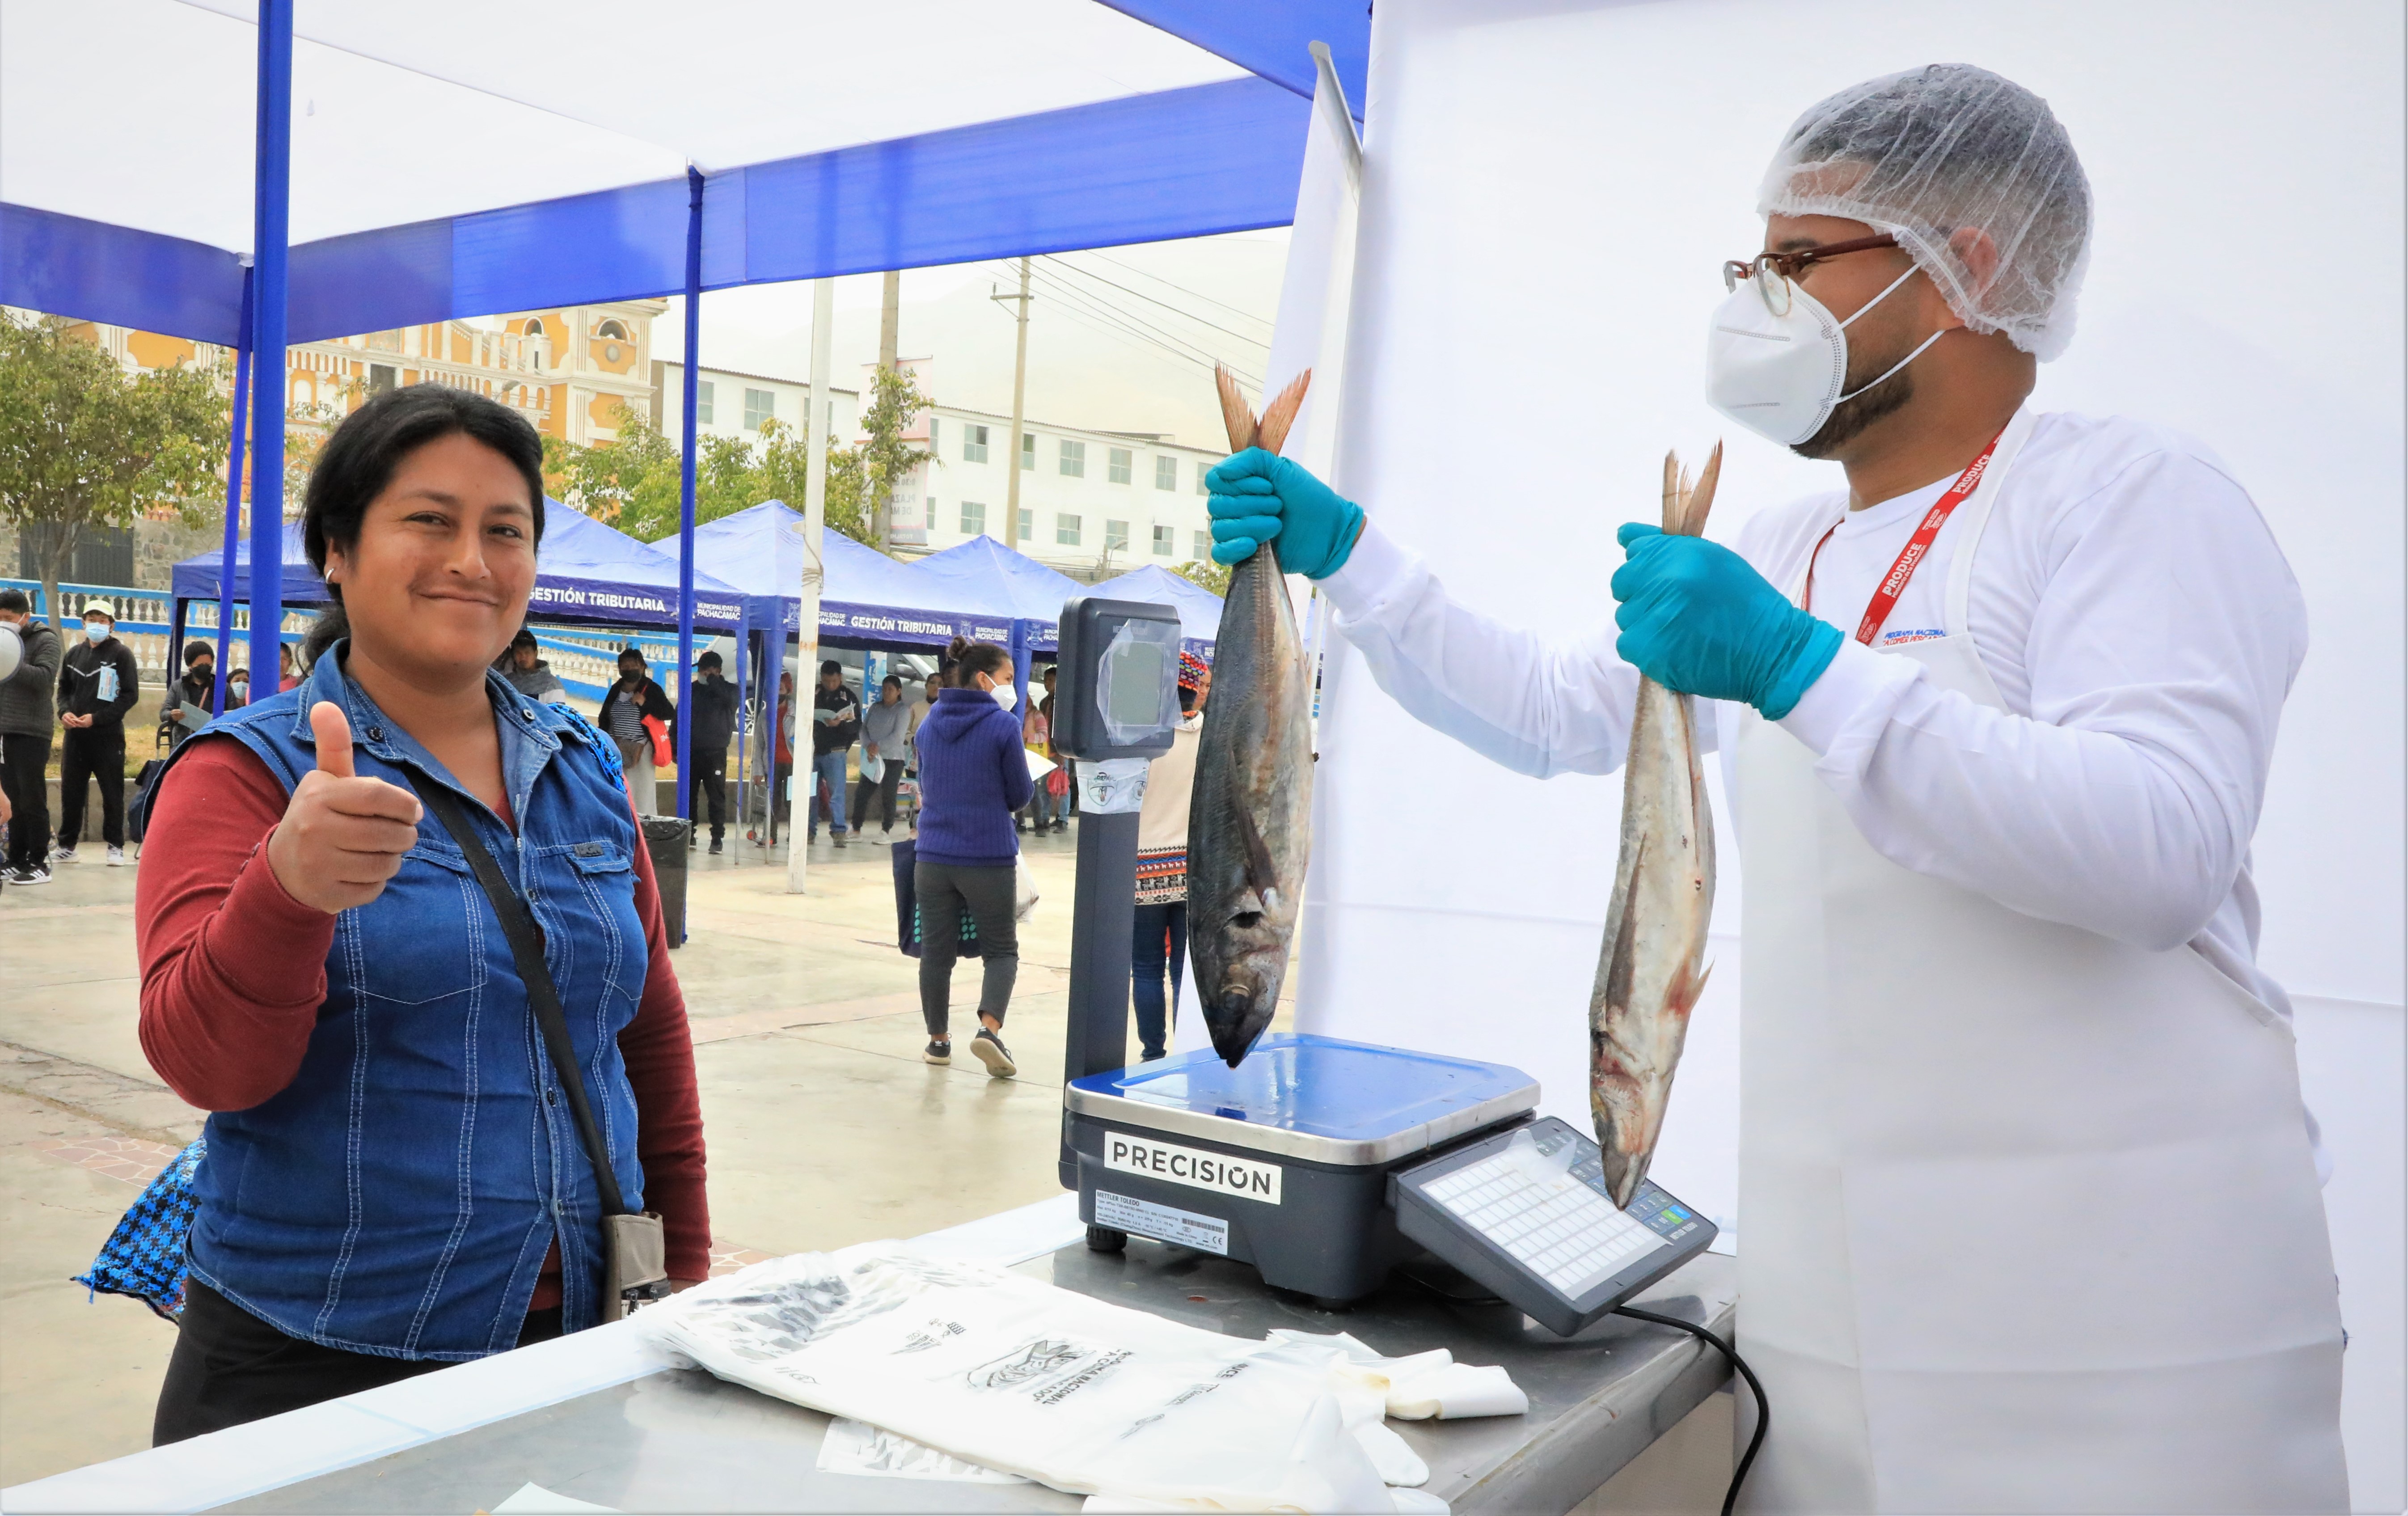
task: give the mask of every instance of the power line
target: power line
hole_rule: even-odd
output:
[[[1049,280],[1045,285],[1056,300],[1069,303],[1189,361],[1207,367],[1226,361],[1203,347],[1147,323],[1073,286]]]
[[[1240,365],[1229,362],[1202,343],[1179,333],[1162,327],[1112,303],[1109,298],[1073,285],[1047,270],[1040,273],[1060,298],[1076,299],[1140,332],[1152,334],[1197,361],[1209,365],[1226,363],[1235,370]]]
[[[1049,255],[1045,261],[1160,307],[1182,317],[1268,351],[1268,343],[1218,325],[1171,304],[1116,282],[1055,256]]]
[[[1184,364],[1205,366],[1207,361],[1107,317],[1099,316],[1068,296],[1057,296],[1058,309],[1068,320],[1140,352],[1151,350],[1154,355],[1167,355]]]
[[[1050,294],[1069,312],[1081,310],[1096,320],[1082,324],[1094,325],[1098,320],[1127,335],[1198,367],[1226,366],[1247,383],[1258,389],[1261,382],[1251,374],[1250,367],[1230,361],[1175,332],[1171,332],[1115,306],[1108,300],[1043,270],[1036,276],[1044,281]]]
[[[1160,276],[1111,258],[1093,250],[1088,250],[1088,255],[1137,275],[1154,281],[1177,291],[1228,311],[1235,315],[1268,327],[1275,326],[1274,322],[1250,311],[1178,284]]]

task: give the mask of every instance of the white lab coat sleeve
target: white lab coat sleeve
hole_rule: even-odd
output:
[[[1615,627],[1607,614],[1597,628],[1568,642],[1552,643],[1532,633],[1506,627],[1454,602],[1426,563],[1367,524],[1343,568],[1321,583],[1338,614],[1336,627],[1362,655],[1379,686],[1416,718],[1513,771],[1541,778],[1565,772],[1609,773],[1624,763],[1639,675],[1614,653]],[[1712,720],[1700,701],[1700,735],[1711,743]]]
[[[1852,640],[1782,724],[1820,756],[1818,770],[1874,848],[1901,866],[1959,885],[2035,917],[2081,927],[2148,950],[2169,950],[2196,937],[2233,888],[2258,819],[2282,704],[2307,645],[2304,604],[2286,560],[2245,491],[2204,458],[2157,451],[2131,461],[2085,499],[2059,510],[2031,572],[2034,602],[2028,644],[2031,714],[2002,712],[1936,686],[1911,658],[1876,653]]]

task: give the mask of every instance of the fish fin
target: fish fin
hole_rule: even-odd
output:
[[[1694,488],[1685,502],[1683,521],[1678,529],[1684,535],[1701,536],[1708,513],[1713,501],[1723,455],[1723,446],[1718,439]]]
[[[1216,365],[1214,372],[1218,395],[1232,451],[1240,452],[1255,444],[1258,427],[1254,414],[1245,401],[1235,376],[1225,367]]]
[[[1312,369],[1306,368],[1267,405],[1259,423],[1254,444],[1275,455],[1280,453],[1303,402],[1312,378]]]
[[[1605,1003],[1609,1008],[1627,1006],[1630,999],[1635,956],[1635,913],[1626,893],[1621,922],[1609,953],[1604,990]],[[1642,860],[1646,843],[1642,836],[1633,852],[1629,875],[1635,882]]]
[[[1245,847],[1248,880],[1267,907],[1277,898],[1278,881],[1269,851],[1251,812],[1243,806],[1233,806]]]

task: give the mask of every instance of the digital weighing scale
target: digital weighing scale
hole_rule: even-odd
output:
[[[1078,760],[1079,815],[1060,1180],[1077,1192],[1091,1248],[1111,1251],[1136,1234],[1250,1263],[1268,1284],[1339,1307],[1377,1290],[1396,1266],[1428,1253],[1558,1334],[1572,1334],[1707,1247],[1716,1229],[1650,1183],[1624,1212],[1607,1198],[1596,1144],[1561,1120],[1532,1120],[1540,1088],[1526,1073],[1502,1065],[1304,1034],[1265,1034],[1235,1070],[1206,1048],[1125,1068],[1137,831],[1148,758],[1168,750],[1178,719],[1174,683],[1180,630],[1174,610],[1149,603],[1075,597],[1063,607],[1054,734],[1057,750]]]
[[[1704,1249],[1714,1227],[1650,1183],[1624,1212],[1607,1198],[1596,1145],[1561,1120],[1532,1120],[1539,1085],[1507,1066],[1305,1034],[1266,1034],[1235,1070],[1207,1048],[1069,1082],[1066,1089],[1066,1133],[1091,1248],[1112,1249],[1133,1234],[1253,1263],[1267,1283],[1338,1306],[1375,1291],[1393,1269],[1425,1249],[1556,1333],[1570,1336]]]

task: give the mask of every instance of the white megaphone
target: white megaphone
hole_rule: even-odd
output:
[[[22,656],[22,637],[14,626],[0,624],[0,683],[12,677],[21,664]]]

